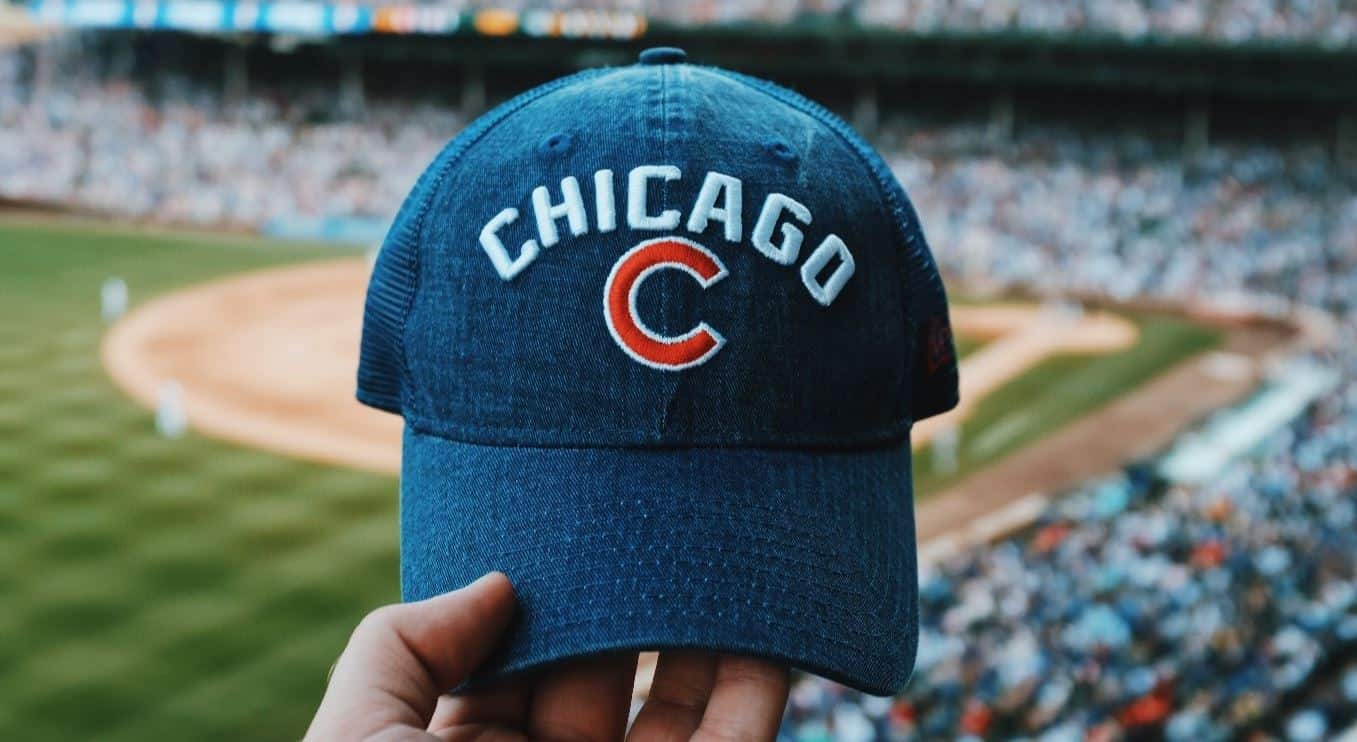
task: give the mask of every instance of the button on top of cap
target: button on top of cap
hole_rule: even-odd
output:
[[[686,52],[682,49],[674,47],[654,47],[643,50],[639,55],[639,63],[647,65],[655,65],[684,63],[687,58]]]

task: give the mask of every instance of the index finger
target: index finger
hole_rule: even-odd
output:
[[[753,739],[771,740],[775,738],[783,717],[789,690],[789,668],[766,660],[744,656],[726,655],[718,658],[713,687],[700,725],[693,736],[693,740],[710,740]]]
[[[621,652],[576,659],[546,670],[534,691],[528,725],[532,739],[587,740],[621,740],[625,732],[637,662],[636,652]]]
[[[465,588],[424,601],[384,607],[372,613],[360,623],[335,666],[330,682],[307,736],[313,739],[361,738],[391,726],[425,729],[433,713],[438,697],[462,680],[490,651],[500,633],[506,628],[515,610],[516,602],[512,586],[504,575],[493,572]]]

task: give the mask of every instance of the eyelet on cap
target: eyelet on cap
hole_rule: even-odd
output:
[[[540,142],[538,148],[539,152],[546,155],[555,155],[563,153],[569,150],[573,144],[573,138],[568,132],[558,132],[552,134]]]
[[[770,138],[764,141],[763,145],[766,150],[776,158],[784,162],[792,163],[798,161],[798,156],[788,143],[778,138]]]
[[[687,58],[686,52],[682,49],[674,47],[653,47],[643,50],[639,55],[638,60],[641,64],[648,65],[677,64],[686,62]]]

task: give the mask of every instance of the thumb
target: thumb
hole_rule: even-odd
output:
[[[392,728],[426,729],[440,695],[458,685],[487,656],[513,616],[517,600],[507,576],[494,571],[462,589],[419,602],[386,606],[370,613],[358,626],[336,664],[326,693],[306,738],[311,739],[361,738]]]

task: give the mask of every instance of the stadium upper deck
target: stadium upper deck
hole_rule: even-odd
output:
[[[1008,135],[995,135],[993,118],[939,124],[916,119],[926,107],[920,104],[885,111],[873,138],[924,214],[944,267],[959,275],[979,274],[1040,289],[1057,287],[1125,297],[1268,290],[1284,283],[1283,297],[1305,288],[1324,302],[1340,299],[1343,289],[1328,266],[1357,250],[1357,181],[1345,163],[1352,153],[1333,151],[1316,118],[1299,135],[1269,122],[1261,141],[1224,137],[1193,152],[1182,133],[1053,124],[1035,116],[1021,118]],[[91,58],[71,50],[41,90],[19,57],[0,57],[0,108],[0,198],[60,204],[134,219],[257,229],[292,235],[309,223],[372,224],[359,239],[376,240],[422,166],[466,121],[462,111],[436,100],[387,94],[350,109],[332,85],[264,83],[233,95],[220,89],[213,78],[176,71],[96,79],[90,75]],[[1249,270],[1261,262],[1239,260],[1242,249],[1271,267],[1291,266],[1263,284]]]
[[[250,30],[233,27],[243,12],[252,26],[269,14],[268,6],[277,6],[277,31],[303,31],[312,23],[331,33],[414,31],[439,32],[470,30],[487,35],[528,34],[631,38],[644,34],[649,26],[691,31],[730,25],[847,33],[893,31],[919,35],[1005,35],[1137,41],[1198,41],[1224,45],[1256,43],[1284,44],[1330,48],[1351,46],[1357,39],[1357,6],[1343,0],[1190,0],[1186,2],[1157,2],[1153,0],[920,0],[706,0],[673,3],[666,0],[363,0],[343,4],[314,1],[245,3],[164,1],[149,3],[123,3],[112,0],[29,0],[15,3],[29,6],[49,21],[76,26],[166,27],[199,31]],[[383,8],[373,23],[362,22],[371,8]],[[334,11],[311,12],[322,5],[334,5]],[[232,20],[221,24],[216,16]]]
[[[752,0],[681,2],[661,0],[424,0],[431,3],[471,11],[492,7],[519,11],[538,8],[611,10],[637,13],[655,21],[684,26],[736,23],[770,24],[809,23],[841,24],[924,33],[970,33],[1023,32],[1041,34],[1109,35],[1129,39],[1156,37],[1212,39],[1230,43],[1263,40],[1303,41],[1328,45],[1352,43],[1357,34],[1357,8],[1340,0],[1193,0],[1177,3],[1148,0],[920,0]]]

